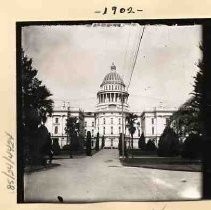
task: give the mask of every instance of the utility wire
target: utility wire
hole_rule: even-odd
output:
[[[131,54],[130,59],[132,62],[130,62],[130,68],[128,69],[132,69],[132,67],[135,61],[135,57],[138,49],[138,44],[140,40],[141,36],[141,30],[140,28],[137,38],[135,35],[134,39],[134,43],[132,47],[132,49],[135,48],[133,49],[135,50],[131,50]]]
[[[123,80],[124,82],[125,70],[126,66],[125,68],[126,64],[126,59],[128,52],[129,45],[130,39],[131,29],[130,27],[129,34],[127,40],[126,49],[124,57],[124,61],[123,68],[124,73],[123,74]]]
[[[132,69],[129,81],[127,88],[128,91],[131,81],[135,66],[137,61],[137,57],[139,52],[140,46],[143,36],[145,28],[145,27],[144,25],[142,32],[138,45],[137,51],[136,51],[133,64],[132,67]]]

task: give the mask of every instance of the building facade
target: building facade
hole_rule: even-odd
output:
[[[159,108],[155,108],[151,110],[146,110],[142,112],[141,117],[141,128],[143,132],[145,137],[145,141],[148,142],[149,140],[153,140],[154,141],[156,146],[158,146],[158,142],[160,137],[169,121],[171,116],[176,110],[177,109],[167,109]]]
[[[77,117],[80,122],[81,126],[81,132],[86,138],[87,130],[91,132],[92,139],[94,146],[95,138],[98,132],[101,139],[104,135],[105,143],[105,148],[118,148],[119,137],[121,132],[125,133],[127,140],[130,135],[126,123],[126,117],[128,113],[130,113],[129,109],[128,100],[129,94],[127,91],[126,86],[123,80],[117,71],[116,66],[112,64],[110,71],[104,78],[97,93],[97,101],[96,108],[95,112],[84,112],[78,108],[72,108],[64,106],[60,108],[55,108],[51,117],[48,117],[46,124],[48,129],[51,133],[52,139],[56,139],[58,141],[61,148],[65,145],[69,143],[67,136],[65,132],[66,120],[68,116]],[[138,148],[138,140],[143,131],[147,141],[150,139],[155,140],[156,144],[166,125],[166,121],[172,114],[174,110],[150,110],[152,111],[147,111],[136,113],[137,119],[135,124],[136,130],[134,134],[134,148]]]

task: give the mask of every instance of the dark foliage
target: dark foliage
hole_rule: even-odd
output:
[[[87,131],[86,145],[86,152],[87,156],[91,156],[92,155],[91,144],[91,132],[89,131]]]
[[[67,144],[63,146],[62,149],[64,151],[70,151],[70,144]]]
[[[137,117],[138,117],[136,114],[130,113],[126,116],[127,125],[126,123],[126,127],[127,126],[131,136],[132,141],[131,142],[131,146],[133,150],[133,136],[136,130],[135,124],[136,124]]]
[[[154,140],[153,142],[150,138],[150,141],[149,139],[145,147],[145,151],[156,151],[157,149],[155,145]]]
[[[40,124],[46,122],[47,116],[47,115],[51,115],[51,114],[53,110],[53,101],[48,97],[52,96],[52,95],[45,85],[42,85],[42,81],[41,81],[36,77],[38,71],[32,67],[32,59],[29,59],[26,55],[25,57],[24,52],[22,52],[21,63],[22,86],[22,96],[23,102],[22,100],[23,108],[23,123],[25,127],[36,127]]]
[[[103,135],[102,140],[101,150],[102,149],[103,149],[105,145],[105,139]]]
[[[22,50],[21,57],[21,67],[20,65],[21,73],[21,87],[22,93],[21,91],[22,103],[22,119],[21,123],[22,123],[23,134],[22,138],[24,147],[24,158],[25,164],[39,164],[43,163],[43,159],[42,155],[46,155],[44,154],[43,149],[46,140],[45,135],[49,135],[48,134],[47,128],[42,126],[39,129],[38,127],[46,122],[47,116],[52,114],[53,108],[53,101],[48,97],[53,96],[44,84],[43,86],[41,81],[37,78],[37,70],[33,68],[32,63],[32,59],[29,59]]]
[[[52,149],[55,155],[59,155],[61,153],[61,149],[59,145],[58,139],[56,138],[52,140],[54,141],[53,142]]]
[[[138,141],[138,148],[144,150],[145,150],[146,145],[144,133],[142,133]]]
[[[71,144],[70,149],[73,151],[77,151],[80,147],[78,135],[79,135],[79,126],[80,126],[78,122],[78,118],[76,117],[68,117],[66,121],[66,124],[65,131],[68,137],[69,142],[70,140],[70,146]]]
[[[163,132],[163,133],[160,138],[158,145],[158,155],[161,156],[168,157],[175,156],[179,155],[180,150],[180,146],[178,137],[177,135],[172,128],[168,127],[166,127]]]
[[[99,151],[99,131],[97,134],[96,141],[95,150],[98,151]]]
[[[194,134],[190,134],[189,137],[187,137],[183,144],[182,153],[182,157],[185,158],[195,159],[196,158],[200,158],[202,154],[202,137],[198,136],[200,135]]]

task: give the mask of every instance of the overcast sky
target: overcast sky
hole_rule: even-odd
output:
[[[56,104],[60,104],[62,100],[69,101],[71,107],[79,107],[87,111],[94,111],[97,102],[96,95],[105,75],[110,72],[110,67],[113,61],[117,68],[117,72],[122,76],[127,86],[133,62],[135,52],[137,48],[140,35],[144,26],[134,25],[136,26],[127,25],[120,27],[97,27],[77,25],[78,26],[62,26],[34,26],[24,27],[22,33],[22,46],[26,54],[33,59],[33,66],[39,71],[38,76],[49,89],[52,93]],[[186,101],[189,97],[193,89],[194,77],[198,69],[196,65],[201,57],[201,52],[199,48],[201,41],[201,26],[175,26],[155,25],[153,26],[146,26],[142,40],[136,64],[129,89],[129,103],[131,111],[142,111],[147,108],[152,108],[161,104],[165,107],[177,107]]]

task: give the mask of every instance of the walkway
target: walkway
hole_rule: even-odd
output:
[[[168,200],[176,200],[199,199],[201,192],[201,173],[197,172],[170,171],[164,170],[151,169],[136,167],[123,167],[119,161],[118,156],[118,150],[108,150],[104,149],[91,157],[84,157],[72,159],[66,159],[54,160],[55,164],[59,162],[60,166],[47,170],[26,174],[24,178],[25,186],[25,201],[29,202],[33,201],[46,202],[58,202],[57,196],[62,196],[65,202],[79,202],[112,201],[125,201]]]

